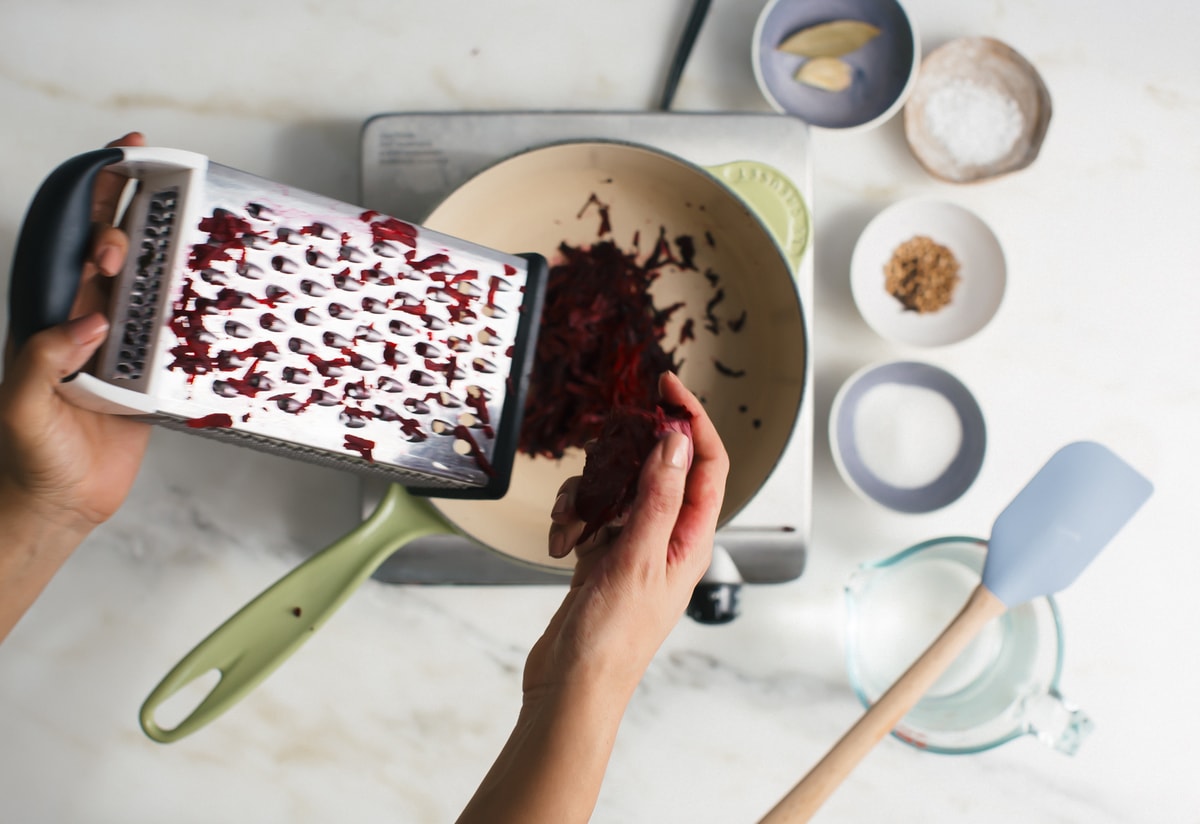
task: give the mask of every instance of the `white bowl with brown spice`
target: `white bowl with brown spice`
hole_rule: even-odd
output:
[[[935,347],[961,342],[981,331],[992,319],[1002,302],[1006,284],[1006,266],[1003,250],[994,232],[979,216],[962,206],[942,200],[918,198],[897,202],[881,211],[865,228],[856,244],[850,265],[851,290],[856,304],[867,325],[888,341],[923,347]]]

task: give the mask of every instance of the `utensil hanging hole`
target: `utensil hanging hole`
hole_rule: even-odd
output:
[[[154,720],[163,730],[172,730],[189,717],[207,696],[211,694],[220,682],[223,675],[219,669],[214,668],[202,673],[179,689],[161,703],[154,711]]]

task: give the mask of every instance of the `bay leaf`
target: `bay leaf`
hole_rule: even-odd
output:
[[[810,58],[823,57],[838,57],[857,50],[880,34],[880,28],[862,21],[845,19],[829,22],[805,28],[789,36],[777,47],[779,51]]]
[[[805,62],[796,72],[795,79],[800,82],[830,92],[841,92],[850,86],[853,78],[853,69],[848,63],[837,57],[816,57]]]

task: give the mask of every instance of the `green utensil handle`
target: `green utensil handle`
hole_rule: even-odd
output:
[[[809,244],[811,233],[811,219],[805,199],[798,187],[782,172],[767,164],[756,161],[735,161],[721,165],[705,167],[707,171],[727,186],[746,202],[774,237],[794,273],[797,271]]]
[[[154,689],[140,708],[140,723],[147,736],[161,743],[174,742],[205,726],[240,700],[306,641],[371,573],[398,548],[423,535],[453,530],[427,503],[412,497],[399,485],[391,485],[375,511],[356,529],[307,560],[236,613],[187,654]],[[216,685],[185,719],[169,730],[156,722],[155,713],[163,703],[200,676],[215,670],[221,675]]]

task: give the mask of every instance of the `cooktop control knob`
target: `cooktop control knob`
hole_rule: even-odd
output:
[[[738,614],[742,578],[728,551],[719,545],[715,545],[711,565],[694,590],[686,611],[688,616],[701,623],[710,624],[721,624],[731,622]]]

